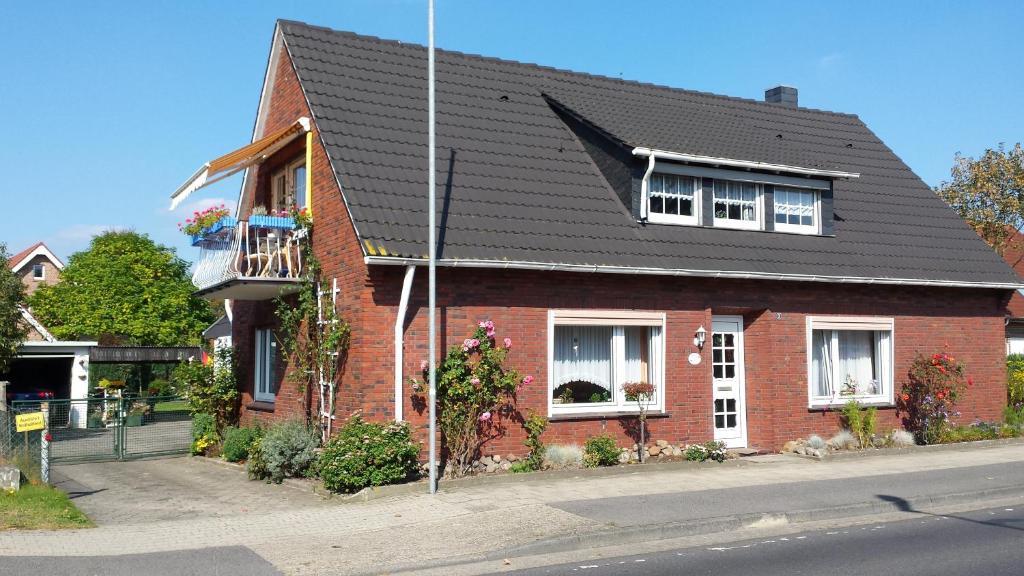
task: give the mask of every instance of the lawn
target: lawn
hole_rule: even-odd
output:
[[[19,491],[11,492],[0,492],[0,530],[21,529],[59,529],[92,527],[93,523],[73,504],[65,493],[52,487],[40,485],[23,485]]]
[[[182,400],[174,400],[176,401],[159,402],[154,405],[154,413],[177,412],[183,412],[188,410],[188,406],[186,402]]]

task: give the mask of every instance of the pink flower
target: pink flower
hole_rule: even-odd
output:
[[[426,360],[421,360],[420,366],[420,370],[422,371],[426,371],[430,363]]]
[[[464,352],[469,350],[472,346],[472,344],[471,346],[472,340],[470,339],[465,339],[462,348]]]
[[[527,375],[522,379],[522,383],[525,387],[529,385],[534,381],[534,377],[531,375]]]
[[[485,321],[481,321],[478,325],[479,328],[486,328],[487,326],[487,322]]]
[[[479,421],[484,422],[489,421],[491,418],[491,413],[488,411],[480,415],[478,419]]]
[[[469,340],[469,347],[473,349],[477,348],[480,344],[479,340],[474,338]]]
[[[511,348],[512,344],[512,341],[510,337],[505,337],[504,340],[504,344],[505,348]]]
[[[473,377],[472,379],[471,377],[470,383],[475,386],[479,385],[481,383],[480,382],[479,378]]]

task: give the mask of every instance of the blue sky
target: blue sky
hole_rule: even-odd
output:
[[[12,252],[44,239],[62,257],[86,247],[92,234],[111,227],[137,229],[176,249],[188,260],[197,255],[175,228],[184,211],[235,197],[239,183],[234,178],[200,192],[177,213],[168,212],[168,195],[203,162],[245,143],[250,138],[275,18],[284,18],[410,42],[426,43],[426,0],[226,2],[40,2],[0,4],[0,51],[5,57],[0,93],[2,196],[8,203],[0,236]],[[799,87],[801,105],[857,114],[931,186],[947,178],[956,152],[975,157],[987,147],[1024,140],[1024,75],[1020,66],[1019,26],[1024,20],[1024,2],[655,2],[437,0],[437,41],[438,47],[747,98],[762,98],[764,89],[782,83]]]

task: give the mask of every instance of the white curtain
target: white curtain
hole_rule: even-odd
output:
[[[602,326],[555,326],[555,346],[553,367],[554,387],[575,381],[590,382],[612,392],[612,327]]]
[[[847,381],[854,385],[857,394],[871,393],[871,389],[876,386],[872,384],[875,372],[875,340],[874,333],[869,331],[838,331],[838,340],[837,385],[841,391],[847,388]]]
[[[890,340],[891,336],[890,332],[884,331],[877,331],[873,333],[874,335],[874,341],[876,353],[875,360],[875,373],[877,381],[876,389],[871,393],[878,394],[884,394],[888,392],[892,383],[890,381],[890,371],[888,367],[892,365]]]
[[[814,330],[812,336],[812,378],[815,385],[815,395],[821,397],[831,397],[835,394],[832,381],[833,369],[833,362],[831,348],[833,331],[821,330]]]
[[[648,382],[656,385],[660,382],[661,348],[661,327],[626,327],[622,329],[623,333],[625,354],[623,379],[621,383],[634,382]],[[646,357],[646,367],[643,361]]]

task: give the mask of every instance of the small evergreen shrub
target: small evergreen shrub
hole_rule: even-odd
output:
[[[249,450],[253,442],[260,434],[259,428],[239,427],[228,427],[224,429],[222,449],[222,457],[229,462],[240,462],[248,457]]]
[[[899,429],[894,429],[890,434],[889,441],[892,446],[901,448],[915,445],[915,439],[913,434],[905,430]]]
[[[1024,409],[1024,355],[1020,354],[1007,355],[1007,371],[1008,375],[1007,398],[1008,405],[1018,410]]]
[[[877,408],[871,407],[865,409],[855,400],[851,400],[845,404],[842,410],[842,418],[847,428],[857,440],[860,447],[867,447],[871,445],[872,439],[875,434],[877,419]]]
[[[585,442],[583,461],[587,467],[610,466],[618,464],[619,460],[620,450],[617,446],[615,441],[611,436],[605,435],[598,435],[590,438]]]
[[[819,435],[810,435],[807,440],[807,445],[811,448],[818,450],[824,450],[828,447],[826,443]]]
[[[517,467],[525,469],[515,471],[536,471],[542,469],[544,463],[545,451],[545,446],[540,438],[548,424],[548,419],[531,411],[529,415],[524,422],[524,427],[527,432],[527,437],[524,443],[530,450],[529,454],[526,459],[521,461],[525,465]]]
[[[198,413],[193,416],[192,425],[192,441],[191,450],[192,454],[197,455],[205,454],[220,441],[216,426],[216,420],[213,415],[204,413]]]
[[[420,448],[413,438],[408,424],[404,422],[375,423],[366,421],[357,413],[348,419],[337,435],[330,439],[320,455],[319,464],[320,476],[326,488],[334,492],[354,492],[369,486],[379,486],[403,481],[415,475],[418,469],[417,458]]]
[[[251,480],[261,480],[269,477],[269,471],[263,457],[262,448],[262,436],[257,436],[252,442],[249,448],[246,463],[246,469],[248,476]]]
[[[155,379],[150,382],[147,392],[150,397],[165,397],[174,396],[175,392],[174,388],[170,382],[164,379]]]
[[[272,425],[265,433],[259,443],[259,456],[266,473],[262,478],[266,478],[278,484],[285,478],[302,476],[315,461],[317,456],[318,438],[302,421],[287,421],[282,423]]]
[[[855,449],[859,447],[856,437],[848,430],[841,430],[830,439],[829,442],[835,449]]]
[[[550,468],[556,469],[567,468],[577,468],[582,467],[584,458],[583,451],[578,445],[562,445],[555,444],[546,447],[544,458],[544,466]]]
[[[1018,408],[1014,408],[1013,405],[1004,407],[1004,421],[1006,425],[1019,428],[1024,427],[1024,405]]]

